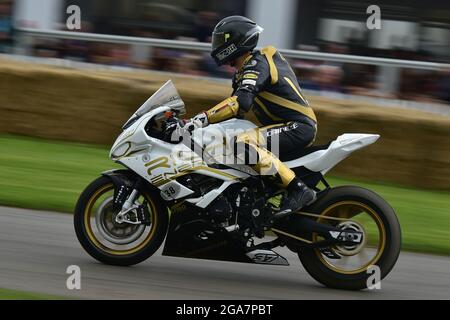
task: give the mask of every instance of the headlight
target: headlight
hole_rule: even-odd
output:
[[[131,143],[129,142],[127,142],[120,145],[113,150],[111,154],[112,154],[112,157],[117,158],[125,156],[130,149],[131,147]]]

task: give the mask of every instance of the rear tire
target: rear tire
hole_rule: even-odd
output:
[[[330,189],[330,191],[304,211],[321,215],[334,206],[347,202],[350,203],[358,203],[377,215],[380,223],[384,229],[384,244],[380,253],[370,265],[377,265],[380,269],[380,280],[387,276],[394,266],[398,258],[401,247],[401,232],[399,223],[394,211],[385,200],[375,193],[369,190],[358,187],[350,186],[343,186]],[[353,290],[359,290],[367,288],[367,280],[373,274],[367,272],[368,267],[363,270],[352,272],[337,269],[327,263],[318,249],[302,249],[298,254],[305,269],[314,279],[328,287],[340,289]],[[314,235],[310,235],[310,239],[313,239]]]
[[[74,216],[74,225],[77,237],[83,248],[94,258],[106,264],[121,266],[127,266],[136,264],[145,260],[154,254],[158,249],[164,240],[168,227],[168,215],[167,208],[163,207],[159,195],[152,192],[147,192],[143,195],[149,206],[151,213],[152,225],[145,228],[151,228],[148,235],[140,245],[133,249],[127,250],[118,250],[110,249],[100,241],[104,240],[95,235],[90,224],[91,218],[91,211],[95,203],[96,198],[100,197],[102,192],[107,192],[115,188],[111,180],[105,176],[101,176],[90,184],[81,194],[77,203]]]

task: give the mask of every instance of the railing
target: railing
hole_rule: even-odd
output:
[[[114,43],[134,45],[138,44],[157,47],[201,51],[210,51],[210,46],[208,43],[150,38],[124,36],[78,32],[33,29],[25,28],[21,28],[16,31],[36,37],[63,39],[81,40],[86,41]],[[294,50],[281,49],[280,52],[286,57],[291,58],[317,60],[329,61],[347,63],[363,64],[381,66],[430,70],[450,70],[450,64],[395,59],[339,54]]]
[[[398,90],[400,79],[399,75],[402,68],[418,69],[435,71],[450,70],[450,64],[416,61],[350,55],[294,50],[280,49],[284,56],[290,58],[337,62],[344,63],[372,65],[379,67],[377,79],[381,91],[387,93],[394,93]],[[31,42],[26,38],[46,38],[76,40],[96,42],[112,43],[176,49],[210,52],[210,44],[197,42],[123,36],[52,30],[43,30],[22,28],[17,30],[22,39],[23,49],[26,51]],[[450,117],[450,109],[445,102],[418,102],[393,98],[387,98],[364,96],[348,94],[332,94],[334,99],[347,99],[364,101],[380,107],[398,107],[421,110]],[[92,68],[93,64],[69,60],[37,58],[28,57],[27,51],[19,55],[10,55],[9,58],[23,60],[31,59],[35,62],[61,65],[78,68]],[[327,91],[310,91],[310,95],[328,95]]]

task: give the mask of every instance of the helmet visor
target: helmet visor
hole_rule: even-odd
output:
[[[214,50],[220,47],[226,43],[230,36],[230,34],[229,33],[219,32],[213,32],[212,37],[212,49]]]

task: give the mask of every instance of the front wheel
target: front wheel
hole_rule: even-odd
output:
[[[168,226],[168,213],[159,200],[158,195],[150,193],[145,193],[136,199],[136,204],[145,205],[150,217],[148,225],[143,224],[117,223],[115,218],[118,213],[113,210],[114,192],[114,185],[109,178],[102,176],[91,183],[82,193],[77,203],[74,216],[74,225],[77,237],[81,245],[91,256],[100,261],[107,264],[125,266],[137,264],[149,258],[160,246],[164,240]]]
[[[356,290],[363,289],[372,284],[372,275],[379,274],[379,280],[383,279],[392,269],[398,258],[401,246],[401,232],[399,223],[394,211],[382,198],[372,191],[358,187],[348,186],[343,186],[330,189],[326,195],[311,206],[307,211],[318,216],[317,222],[329,224],[342,230],[350,230],[362,232],[364,236],[362,243],[357,245],[343,246],[336,245],[326,248],[327,250],[312,248],[302,249],[299,253],[299,257],[303,265],[309,274],[319,282],[329,287],[341,289]],[[318,234],[313,233],[309,236],[312,242],[323,240]]]

